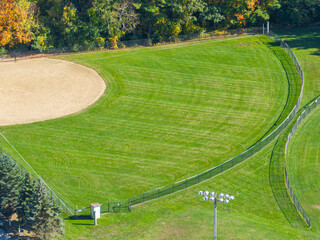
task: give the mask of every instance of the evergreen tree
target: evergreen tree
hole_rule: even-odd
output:
[[[63,220],[61,217],[61,212],[62,214],[61,208],[57,205],[52,197],[51,196],[48,200],[51,211],[50,210],[51,218],[50,225],[51,231],[58,233],[63,235],[65,233],[64,230],[64,225]]]
[[[47,192],[42,181],[39,179],[37,183],[36,189],[33,195],[32,202],[29,213],[27,215],[27,220],[30,224],[32,230],[41,238],[47,239],[52,233],[58,233],[63,234],[63,224],[60,218],[59,218],[61,211],[56,205],[51,197],[49,197]]]
[[[19,194],[17,209],[17,212],[19,220],[24,226],[29,227],[29,224],[27,220],[27,216],[30,211],[33,195],[35,192],[35,182],[31,177],[29,173],[27,173],[24,178],[22,182],[21,188]]]
[[[15,211],[17,206],[20,186],[21,186],[22,177],[16,163],[7,155],[2,155],[0,158],[0,210],[6,218],[10,218]]]

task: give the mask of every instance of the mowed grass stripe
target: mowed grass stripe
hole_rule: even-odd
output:
[[[200,190],[206,190],[227,193],[235,196],[235,200],[228,204],[218,204],[218,235],[226,239],[315,239],[316,235],[304,235],[290,226],[282,213],[273,197],[268,181],[269,169],[268,165],[273,143],[243,164],[237,166],[226,173],[185,190],[166,197],[133,207],[131,214],[107,214],[102,216],[97,227],[93,228],[81,224],[90,224],[93,220],[72,220],[66,219],[66,235],[64,239],[99,239],[103,238],[114,239],[211,239],[213,235],[213,206],[211,202],[206,202],[196,193]]]
[[[320,80],[319,82],[320,71],[319,64],[320,66],[319,49],[320,35],[318,34],[319,30],[319,25],[314,27],[290,29],[281,30],[277,32],[289,45],[292,49],[298,58],[304,72],[305,78],[304,93],[303,97],[302,106],[308,103],[314,98],[320,94]]]
[[[200,47],[196,49],[197,53],[201,47],[201,46],[213,43],[214,42],[216,45],[221,43],[226,46],[228,41],[233,41],[237,40],[239,44],[238,47],[242,45],[241,41],[248,38],[248,36],[238,37],[226,39],[214,40],[206,40],[199,42],[171,44],[154,47],[155,46],[149,47],[130,49],[120,49],[110,52],[109,50],[107,56],[104,51],[100,52],[94,52],[94,56],[91,52],[76,53],[77,57],[76,62],[80,62],[96,60],[101,60],[113,58],[121,56],[122,57],[128,57],[132,55],[137,55],[145,53],[154,53],[161,52],[165,50],[177,50],[185,48],[189,48],[190,46],[195,47]],[[238,51],[233,53],[233,56],[247,58],[251,59],[256,57],[254,56],[243,56],[241,52]],[[217,49],[216,47],[215,52],[216,53],[224,54],[224,49]],[[254,49],[251,51],[259,52],[264,51],[261,49]],[[229,48],[233,48],[232,42],[230,45],[229,43]],[[211,53],[207,51],[202,51],[209,55]],[[272,55],[272,53],[263,53],[267,55]],[[241,46],[249,46],[247,44]]]
[[[89,226],[85,227],[81,224],[91,224],[92,220],[65,221],[67,233],[65,239],[98,239],[102,238],[119,239],[213,239],[213,205],[200,199],[197,195],[198,190],[206,190],[234,194],[236,198],[233,202],[227,205],[223,204],[218,206],[218,236],[222,236],[227,239],[319,239],[319,232],[315,231],[314,227],[307,229],[305,223],[301,229],[295,229],[290,226],[274,199],[269,183],[269,166],[270,156],[274,143],[271,143],[268,147],[250,159],[246,162],[215,178],[181,192],[134,207],[130,214],[108,214],[103,216],[96,228]],[[305,102],[309,101],[319,94],[320,81],[318,81],[319,71],[319,56],[313,55],[315,49],[304,49],[311,41],[313,36],[319,39],[318,28],[315,30],[285,30],[292,34],[290,46],[296,43],[297,47],[296,54],[302,57],[298,59],[311,71],[305,71],[307,90],[304,95]],[[300,39],[295,37],[301,34]],[[283,180],[283,171],[280,176]],[[315,42],[319,47],[319,41]]]
[[[304,121],[298,128],[292,138],[288,148],[287,163],[287,169],[290,182],[294,192],[297,198],[304,209],[307,212],[311,219],[312,228],[317,231],[320,231],[320,185],[319,181],[320,173],[320,110],[318,106]]]
[[[262,43],[258,36],[224,41],[210,41],[200,44],[188,44],[175,48],[169,47],[145,48],[102,53],[78,54],[63,57],[66,59],[81,63],[94,69],[106,80],[107,88],[105,95],[92,107],[81,113],[59,119],[26,125],[6,127],[0,128],[18,150],[54,190],[70,203],[82,207],[94,202],[118,201],[133,195],[177,181],[213,167],[239,154],[259,139],[271,127],[282,111],[287,98],[287,77],[282,65],[272,51]],[[205,68],[199,67],[204,59]],[[236,66],[242,66],[240,71]],[[264,42],[271,42],[265,38]]]

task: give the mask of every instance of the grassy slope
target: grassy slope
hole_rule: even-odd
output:
[[[288,92],[289,96],[286,103],[285,107],[278,118],[273,127],[269,129],[261,139],[269,134],[277,127],[282,123],[291,112],[297,101],[300,95],[301,89],[301,80],[290,57],[283,51],[279,49],[279,43],[272,42],[271,43],[269,39],[265,41],[265,38],[261,38],[263,43],[275,54],[281,63],[286,72],[286,74],[288,82]]]
[[[105,214],[98,222],[98,226],[93,226],[93,220],[66,220],[66,234],[65,239],[168,239],[213,239],[213,203],[205,202],[197,194],[197,190],[208,190],[234,194],[235,200],[228,205],[220,204],[218,208],[218,239],[316,239],[316,234],[306,229],[298,231],[291,227],[280,210],[273,196],[269,183],[269,161],[272,148],[272,143],[264,150],[246,162],[215,178],[186,190],[169,196],[134,207],[130,214]]]
[[[305,85],[303,99],[301,106],[308,105],[314,98],[320,94],[320,83],[319,79],[320,69],[318,68],[320,61],[319,52],[320,54],[320,37],[315,33],[320,30],[318,26],[317,28],[312,28],[292,30],[287,30],[279,31],[278,33],[292,48],[299,60],[305,74]],[[291,129],[288,129],[279,139],[279,144],[275,148],[276,153],[270,165],[271,173],[277,172],[278,178],[277,184],[273,184],[274,191],[278,193],[276,198],[277,198],[280,207],[288,219],[289,222],[295,227],[302,227],[304,225],[300,219],[298,213],[294,214],[295,210],[292,206],[291,200],[287,196],[283,178],[278,177],[283,175],[284,153],[284,149],[287,136]],[[292,176],[290,165],[296,165],[297,158],[289,159],[288,157],[288,166],[290,181],[297,181],[297,179],[303,178],[307,179],[306,173],[302,167],[299,172],[296,168]],[[319,224],[316,217],[315,222],[312,221],[312,231],[317,232],[319,228]],[[297,188],[303,186],[298,184],[294,190],[301,193],[301,191],[306,191],[306,188],[299,189]],[[300,137],[299,145],[306,147]],[[310,211],[314,213],[314,208]],[[300,177],[294,178],[300,174]]]
[[[303,106],[309,102],[314,98],[320,94],[320,55],[320,44],[319,27],[312,27],[308,28],[304,28],[292,30],[293,29],[278,31],[277,34],[287,42],[294,52],[299,60],[305,75],[305,82],[303,100],[301,106]]]
[[[318,107],[309,115],[299,127],[293,137],[289,145],[287,161],[288,162],[287,166],[290,182],[297,197],[302,206],[309,215],[311,219],[312,228],[320,234],[320,186],[319,182],[320,170],[320,145],[319,141],[320,137],[320,126],[319,122],[320,116],[320,108]]]
[[[240,153],[259,139],[279,116],[286,101],[287,89],[286,76],[281,64],[271,50],[260,42],[257,37],[222,41],[210,41],[149,48],[70,55],[64,59],[76,61],[96,69],[107,81],[108,88],[102,99],[94,106],[80,114],[44,122],[0,128],[19,151],[59,195],[68,201],[79,206],[86,206],[92,202],[103,202],[119,200],[187,177],[214,166]]]
[[[92,221],[79,220],[79,222],[66,221],[67,232],[66,239],[74,239],[78,236],[90,239],[92,233],[99,239],[109,238],[120,239],[128,238],[134,239],[211,239],[213,230],[212,223],[213,212],[211,206],[197,199],[196,191],[200,189],[220,190],[235,193],[236,199],[230,206],[231,212],[226,212],[219,206],[218,217],[219,225],[218,230],[224,239],[320,239],[318,232],[313,229],[293,229],[280,210],[273,196],[269,183],[269,161],[273,144],[262,152],[245,163],[218,177],[186,191],[136,207],[131,214],[113,214],[105,215],[100,221],[100,226],[89,228],[83,224],[92,224]],[[305,44],[313,40],[316,35],[315,31],[302,29],[297,31],[290,31],[282,32],[291,46],[296,42],[298,47],[294,50],[302,65],[306,75],[305,90],[302,106],[318,95],[320,90],[319,69],[320,58],[313,54],[320,49],[315,47],[303,49]],[[318,46],[316,39],[314,44]],[[240,202],[236,202],[240,197]]]
[[[287,220],[290,225],[294,228],[298,228],[302,229],[307,226],[295,208],[287,191],[284,174],[284,168],[285,148],[287,137],[291,129],[298,117],[301,113],[301,110],[290,124],[278,138],[273,148],[272,154],[270,158],[269,169],[269,179],[271,188],[275,199],[281,211]]]

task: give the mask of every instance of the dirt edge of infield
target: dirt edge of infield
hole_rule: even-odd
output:
[[[0,63],[0,126],[32,123],[54,119],[78,113],[88,108],[98,101],[104,93],[106,88],[106,83],[98,73],[92,69],[82,65],[63,60],[44,58],[38,58],[36,59],[31,59],[14,62],[6,62]]]

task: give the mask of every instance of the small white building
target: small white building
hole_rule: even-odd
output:
[[[92,219],[97,219],[101,218],[101,204],[97,203],[94,203],[90,205],[91,207],[91,215]]]

